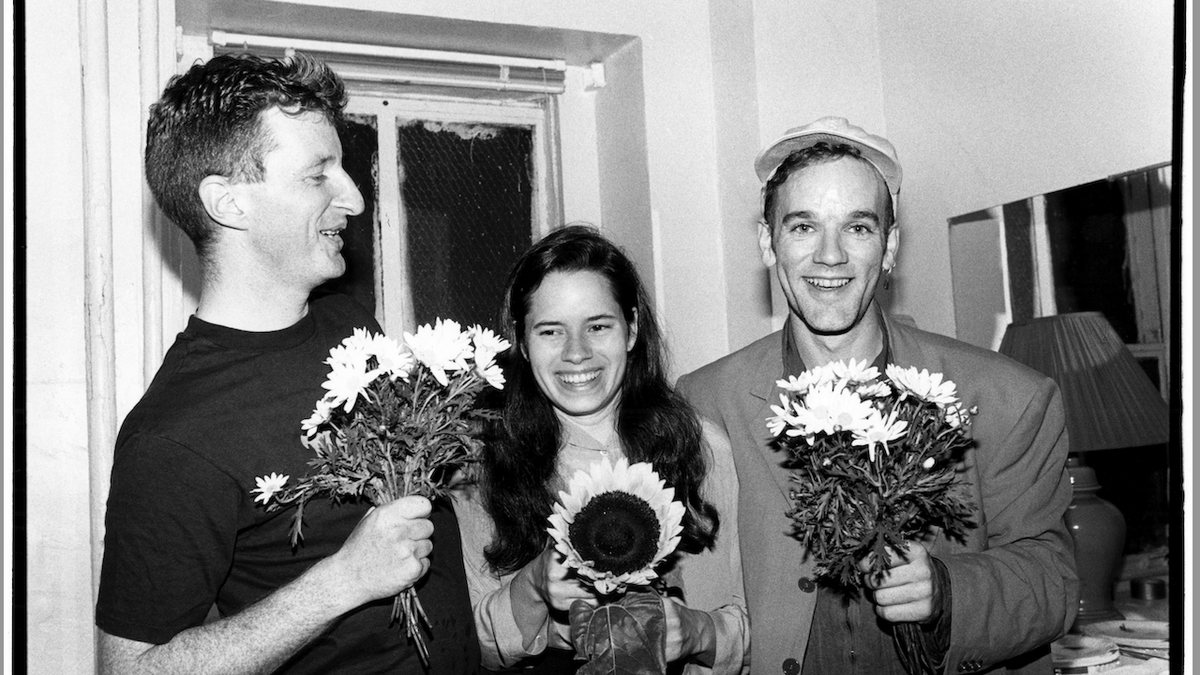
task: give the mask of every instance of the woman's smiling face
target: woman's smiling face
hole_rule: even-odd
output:
[[[599,273],[591,271],[549,273],[530,297],[524,324],[523,346],[540,389],[560,413],[576,416],[608,415],[613,410],[625,376],[627,354],[636,342],[637,326],[626,321],[606,278]]]

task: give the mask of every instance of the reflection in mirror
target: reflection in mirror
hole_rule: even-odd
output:
[[[995,350],[1007,323],[1056,314],[1099,310],[1129,346],[1160,390],[1167,391],[1168,355],[1164,342],[1170,330],[1169,238],[1172,219],[1170,164],[1162,164],[1013,202],[950,219],[951,262],[958,338]]]
[[[1167,338],[1170,334],[1170,228],[1173,220],[1171,166],[1165,163],[954,217],[948,222],[957,337],[976,345],[996,351],[1008,323],[1057,314],[1094,311],[1102,312],[1165,398],[1170,389]],[[1170,519],[1167,445],[1087,453],[1087,463],[1095,470],[1102,488],[1099,496],[1116,504],[1128,522],[1125,553],[1163,557],[1167,544],[1167,526]]]

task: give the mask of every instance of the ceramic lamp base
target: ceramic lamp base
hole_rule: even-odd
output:
[[[1075,557],[1080,585],[1080,604],[1076,624],[1104,620],[1124,618],[1113,605],[1113,586],[1121,564],[1125,540],[1126,528],[1124,517],[1114,505],[1095,494],[1100,488],[1093,469],[1084,465],[1077,455],[1072,454],[1066,466],[1075,492],[1066,515],[1066,522],[1075,542]]]

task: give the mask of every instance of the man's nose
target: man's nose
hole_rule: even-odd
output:
[[[365,202],[361,192],[356,184],[349,174],[342,170],[341,190],[335,203],[353,216],[362,213],[365,208]]]
[[[840,233],[836,232],[825,232],[820,235],[820,239],[817,250],[814,255],[814,260],[818,263],[826,265],[838,265],[846,262],[847,258],[845,250],[842,244]]]

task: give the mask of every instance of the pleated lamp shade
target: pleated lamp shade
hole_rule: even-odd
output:
[[[1045,374],[1057,382],[1063,394],[1071,452],[1079,452],[1141,446],[1167,442],[1169,432],[1169,417],[1167,405],[1154,385],[1103,315],[1098,312],[1081,312],[1051,316],[1010,324],[1001,343],[1000,352]]]

